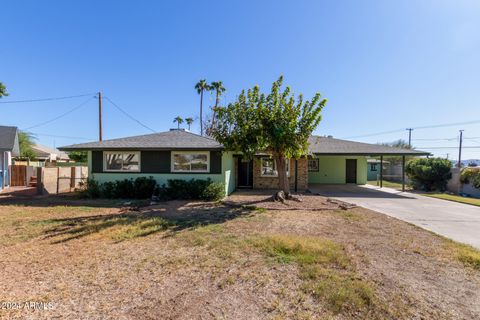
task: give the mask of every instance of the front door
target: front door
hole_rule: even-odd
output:
[[[248,160],[250,161],[245,160],[240,157],[238,159],[238,187],[241,188],[252,188],[253,186],[253,160]]]
[[[346,159],[346,183],[357,183],[357,178],[356,180],[357,174],[357,160],[355,159]]]

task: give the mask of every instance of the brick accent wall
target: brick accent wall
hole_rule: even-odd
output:
[[[253,162],[253,189],[274,189],[278,188],[278,177],[269,177],[261,176],[261,162],[260,158],[256,158]],[[308,187],[308,163],[307,158],[299,158],[298,161],[298,173],[297,186],[298,190],[306,190]],[[295,184],[295,159],[291,159],[290,162],[290,175],[289,177],[290,187],[293,191]]]

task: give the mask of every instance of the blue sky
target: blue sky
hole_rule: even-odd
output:
[[[294,91],[310,97],[318,91],[329,100],[317,133],[366,142],[386,142],[408,137],[404,128],[480,120],[480,2],[473,0],[345,1],[242,1],[80,1],[3,1],[0,16],[2,35],[0,43],[0,80],[7,85],[10,95],[0,102],[49,97],[67,96],[101,91],[138,120],[157,131],[163,131],[175,126],[172,121],[176,115],[198,117],[199,98],[193,87],[198,80],[223,81],[227,89],[223,102],[231,102],[241,90],[257,84],[266,91],[281,73]],[[85,141],[58,136],[97,139],[97,102],[92,99],[82,107],[59,120],[32,129],[41,144],[58,146]],[[2,124],[27,128],[56,117],[85,101],[88,97],[25,104],[0,104]],[[480,146],[480,122],[472,124],[413,130],[413,144],[418,147],[440,147],[446,149],[427,149],[440,156],[457,157],[457,144],[458,129],[465,129],[465,146]],[[104,101],[104,139],[148,133],[149,131],[128,118]],[[466,148],[463,158],[480,158],[480,148]],[[369,134],[399,129],[394,133],[363,137]],[[214,97],[207,96],[206,105],[214,104]]]

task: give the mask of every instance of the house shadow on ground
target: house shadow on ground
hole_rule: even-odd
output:
[[[54,219],[43,221],[43,223],[52,226],[45,231],[45,239],[51,239],[53,243],[62,243],[100,233],[108,233],[118,242],[134,238],[147,236],[155,233],[164,232],[166,237],[181,231],[214,224],[220,224],[241,217],[251,216],[255,213],[247,208],[226,206],[218,203],[178,201],[170,201],[162,204],[140,208],[122,208],[116,214],[93,215],[59,219]]]

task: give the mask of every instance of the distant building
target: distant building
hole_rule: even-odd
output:
[[[0,126],[0,191],[5,188],[10,186],[10,167],[12,163],[12,157],[19,156],[20,151],[19,150],[18,131],[17,127]]]

